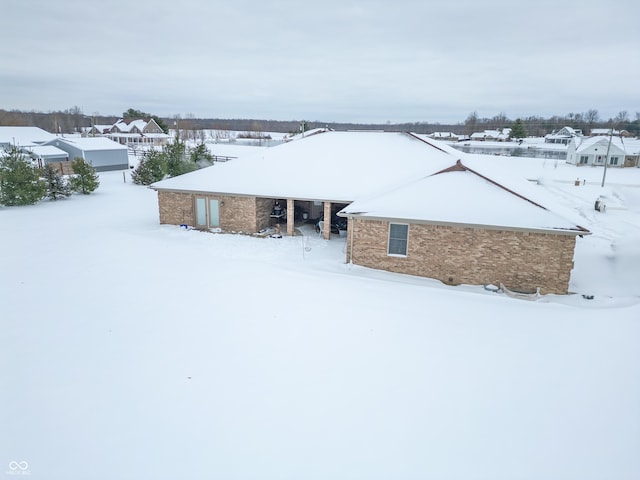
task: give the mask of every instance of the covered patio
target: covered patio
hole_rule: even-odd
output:
[[[303,225],[312,225],[324,239],[330,240],[332,231],[339,235],[343,225],[335,223],[342,221],[335,214],[351,202],[285,198],[272,199],[272,207],[267,218],[266,213],[259,223],[272,227],[277,227],[288,236],[294,236],[297,228]],[[344,229],[346,232],[346,222],[344,222]],[[332,219],[326,222],[325,219]]]

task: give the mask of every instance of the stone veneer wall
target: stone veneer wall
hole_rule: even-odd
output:
[[[160,223],[179,225],[184,223],[191,226],[195,226],[195,197],[200,196],[213,199],[218,199],[220,203],[220,228],[224,231],[232,232],[255,233],[268,225],[270,219],[269,215],[273,204],[273,200],[261,198],[211,194],[207,195],[183,192],[158,191],[158,198]]]
[[[269,198],[255,198],[256,212],[256,222],[255,231],[257,232],[261,230],[270,226],[271,219],[270,216],[273,209],[274,204],[274,200]],[[284,231],[285,226],[281,226]]]
[[[224,206],[220,205],[220,226],[223,231],[231,232],[256,233],[256,206],[255,197],[224,196],[220,195],[211,195],[207,197],[217,199],[222,203],[224,201]]]
[[[158,191],[159,219],[161,224],[169,224],[178,225],[183,224],[194,225],[195,221],[194,202],[192,194],[178,193],[179,192]]]
[[[351,231],[355,226],[353,241],[353,264],[395,272],[434,278],[449,284],[473,284],[477,285],[492,284],[497,286],[501,283],[514,290],[534,291],[539,286],[542,293],[567,294],[575,247],[575,236],[485,229],[477,228],[414,224],[409,225],[408,244],[408,255],[404,257],[387,255],[389,221],[350,220],[347,242],[347,261],[350,261]]]

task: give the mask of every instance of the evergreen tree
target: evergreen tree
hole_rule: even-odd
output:
[[[166,172],[168,176],[173,177],[195,170],[197,168],[190,162],[188,162],[186,152],[187,150],[186,145],[179,137],[175,141],[163,147],[162,155],[164,156],[166,167]]]
[[[191,161],[197,165],[201,168],[203,167],[212,165],[213,161],[213,156],[209,151],[204,143],[200,143],[195,147],[190,150],[189,154]]]
[[[43,198],[47,190],[47,185],[45,181],[40,178],[40,171],[29,164],[28,160],[17,148],[13,147],[4,157],[0,155],[0,204],[10,206],[35,204]]]
[[[91,164],[86,163],[81,157],[76,157],[72,163],[72,168],[75,175],[70,179],[71,189],[75,192],[85,194],[90,194],[98,188],[100,183],[99,178]]]
[[[513,139],[520,139],[525,138],[527,137],[527,133],[525,128],[521,120],[521,119],[518,118],[512,126],[511,129],[510,138]]]
[[[71,189],[57,168],[54,167],[50,164],[46,164],[42,172],[44,179],[47,185],[46,196],[48,198],[55,201],[59,198],[67,197],[72,194]]]
[[[150,150],[145,152],[137,168],[131,174],[132,181],[136,184],[143,185],[148,185],[161,180],[165,177],[166,164],[163,153],[154,150]]]

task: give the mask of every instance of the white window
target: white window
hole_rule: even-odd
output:
[[[581,155],[580,158],[580,164],[584,164],[588,163],[588,158],[590,158],[586,155]]]
[[[616,156],[611,156],[609,164],[612,165],[618,165],[619,158]]]
[[[408,233],[409,225],[405,224],[399,224],[391,223],[389,227],[388,254],[389,255],[407,256],[408,238]]]

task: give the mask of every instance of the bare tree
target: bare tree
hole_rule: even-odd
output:
[[[470,135],[476,131],[478,122],[478,115],[476,111],[474,111],[469,114],[464,122],[465,128],[465,133],[469,134]]]
[[[598,110],[594,109],[590,109],[584,113],[584,119],[585,121],[589,126],[590,127],[599,122],[599,115]]]
[[[613,120],[616,124],[626,123],[630,121],[629,113],[625,110],[621,110],[616,116]]]

